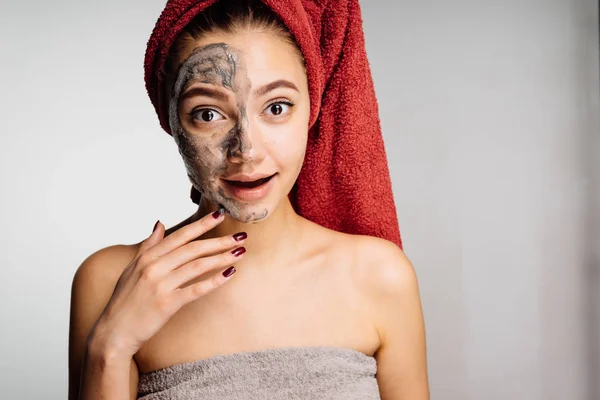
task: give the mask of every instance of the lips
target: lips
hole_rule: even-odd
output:
[[[273,175],[259,179],[253,180],[246,180],[244,177],[244,180],[231,180],[223,179],[226,183],[230,184],[230,185],[242,188],[255,188],[264,184],[268,182],[274,175],[273,173]]]
[[[278,174],[273,174],[273,175],[251,180],[252,176],[244,175],[233,176],[238,179],[222,179],[224,185],[224,189],[226,190],[236,198],[241,201],[249,202],[261,200],[267,196],[275,180],[274,177]]]

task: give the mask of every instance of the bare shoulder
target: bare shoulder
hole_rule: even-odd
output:
[[[71,340],[77,342],[80,347],[84,345],[88,335],[111,297],[117,282],[123,271],[136,254],[139,245],[116,245],[103,248],[95,252],[86,258],[77,269],[73,277],[71,289],[71,309],[70,330]]]
[[[70,329],[71,339],[76,341],[83,346],[88,335],[110,299],[115,288],[117,282],[123,271],[135,256],[139,244],[134,245],[116,245],[103,248],[95,252],[86,258],[77,269],[74,275],[71,288],[71,312]]]
[[[125,245],[119,244],[103,248],[96,251],[85,259],[75,272],[74,281],[85,281],[91,278],[97,283],[102,283],[114,281],[120,276],[124,269],[133,258],[139,248],[139,244]]]
[[[354,249],[355,259],[356,278],[359,279],[360,285],[369,296],[374,299],[401,294],[414,289],[417,282],[415,272],[412,264],[401,248],[393,242],[377,237],[362,235],[347,235],[348,247]]]
[[[336,231],[312,223],[310,234],[311,240],[315,244],[315,251],[329,253],[338,260],[350,261],[338,263],[340,268],[350,268],[356,284],[366,293],[380,297],[387,294],[396,294],[406,289],[410,289],[416,285],[416,277],[413,266],[401,248],[393,242],[377,237],[365,235],[350,234]]]
[[[111,297],[117,282],[123,271],[136,255],[139,244],[131,245],[117,245],[106,247],[94,252],[83,261],[74,274],[71,289],[71,299],[69,333],[69,386],[68,393],[69,399],[76,399],[78,394],[83,360],[88,337]],[[137,375],[137,368],[132,360],[131,371],[131,378],[134,383]]]
[[[382,399],[429,399],[426,357],[424,322],[416,274],[412,264],[401,248],[394,243],[380,238],[365,236],[357,236],[352,239],[357,250],[356,275],[358,280],[356,284],[363,294],[373,322],[379,335],[380,344],[375,354],[378,366],[378,382]]]
[[[381,238],[363,235],[347,234],[322,228],[315,231],[311,237],[317,251],[329,254],[328,265],[333,272],[336,284],[343,282],[345,288],[349,288],[353,300],[361,303],[356,309],[361,310],[361,315],[368,319],[378,336],[378,342],[374,352],[378,367],[377,379],[382,399],[414,399],[429,400],[426,354],[424,322],[416,273],[411,262],[401,248],[393,242]]]
[[[354,277],[356,286],[367,303],[374,324],[379,334],[382,347],[390,338],[389,332],[394,330],[389,324],[404,324],[408,318],[414,318],[415,312],[420,313],[420,296],[416,273],[412,264],[404,252],[399,246],[392,242],[381,238],[361,235],[354,235],[350,239],[355,249]]]
[[[385,316],[379,315],[384,310],[395,307],[400,302],[407,298],[419,297],[416,273],[411,262],[401,248],[393,242],[377,237],[344,233],[326,229],[321,232],[319,248],[323,251],[325,249],[340,262],[332,263],[339,272],[350,278],[349,282],[372,310],[371,314],[374,320],[385,320]],[[378,330],[383,330],[382,326],[378,326]]]

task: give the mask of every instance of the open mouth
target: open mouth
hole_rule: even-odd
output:
[[[270,180],[272,179],[275,174],[271,175],[271,176],[260,179],[254,181],[244,182],[240,181],[230,180],[223,179],[226,183],[232,186],[242,188],[247,188],[249,189],[258,187],[266,183]]]

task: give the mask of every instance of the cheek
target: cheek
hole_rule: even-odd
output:
[[[270,136],[271,140],[271,155],[279,166],[286,170],[290,170],[299,169],[302,164],[306,148],[307,140],[307,129],[298,124],[290,125],[278,129],[274,129]]]
[[[205,185],[207,181],[210,181],[226,167],[226,162],[225,155],[218,150],[220,147],[209,138],[200,138],[187,133],[180,135],[178,142],[179,151],[182,157],[190,178],[196,183]]]

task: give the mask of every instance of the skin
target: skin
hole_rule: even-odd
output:
[[[306,75],[295,49],[273,34],[250,30],[232,34],[212,34],[189,44],[182,54],[171,100],[171,128],[191,181],[204,194],[198,210],[188,218],[163,232],[168,236],[188,227],[222,203],[228,211],[222,223],[197,239],[217,238],[243,231],[249,235],[243,246],[248,250],[235,265],[237,272],[221,287],[180,309],[127,363],[130,373],[129,387],[134,398],[140,372],[149,372],[169,366],[218,355],[280,347],[323,346],[351,348],[377,358],[377,379],[382,400],[429,399],[424,327],[417,281],[413,266],[398,246],[380,238],[336,232],[313,223],[294,212],[288,196],[303,164],[308,131],[309,101]],[[79,269],[73,287],[70,352],[71,381],[77,380],[85,339],[110,298],[116,281],[140,248],[142,243],[104,248],[90,256]],[[243,202],[233,198],[219,180],[240,172],[277,174],[269,195],[259,201]],[[201,122],[189,113],[200,108],[215,110],[220,117]],[[279,86],[268,92],[258,93],[257,89],[281,80],[291,82],[297,89]],[[272,103],[284,100],[294,104],[279,115],[269,112]],[[198,88],[217,90],[222,96],[209,95]],[[122,362],[115,376],[122,376]]]
[[[282,118],[269,120],[269,124],[250,124],[248,111],[255,114],[266,105],[256,102],[256,96],[250,96],[254,88],[248,74],[245,52],[224,42],[195,47],[186,59],[181,62],[169,101],[169,122],[173,136],[184,162],[190,182],[199,190],[206,202],[222,206],[232,218],[245,223],[256,222],[266,218],[274,207],[262,202],[247,204],[238,200],[228,192],[220,180],[234,172],[242,172],[231,160],[241,160],[249,155],[246,165],[253,165],[252,152],[254,143],[261,140],[266,142],[265,147],[272,145],[297,149],[292,155],[297,159],[292,172],[299,172],[304,155],[305,134],[300,134],[306,121],[306,106],[298,107],[300,112],[292,114],[292,105],[281,103],[266,104],[268,114],[276,106]],[[301,93],[297,86],[284,77],[285,81],[293,84],[295,93],[290,94],[290,87],[280,91],[287,102],[289,97],[300,97]],[[261,168],[266,173],[271,174],[278,165]],[[300,80],[305,95],[307,90],[304,80]],[[222,120],[202,121],[208,116]],[[283,121],[291,129],[281,129]],[[292,179],[288,175],[285,191]],[[254,135],[249,132],[251,127],[257,131]],[[298,75],[290,78],[298,81]]]
[[[225,174],[228,168],[227,159],[231,155],[249,151],[252,147],[247,134],[248,121],[246,110],[251,84],[243,62],[243,54],[223,42],[196,48],[180,67],[171,98],[169,108],[170,126],[187,170],[189,179],[208,201],[222,205],[235,218],[244,222],[259,220],[267,216],[267,210],[243,214],[233,197],[227,194],[217,182],[217,177]],[[184,90],[195,82],[219,87],[230,92],[235,99],[235,110],[233,123],[224,128],[215,128],[210,135],[194,135],[194,129],[186,130],[180,122],[179,103]]]

